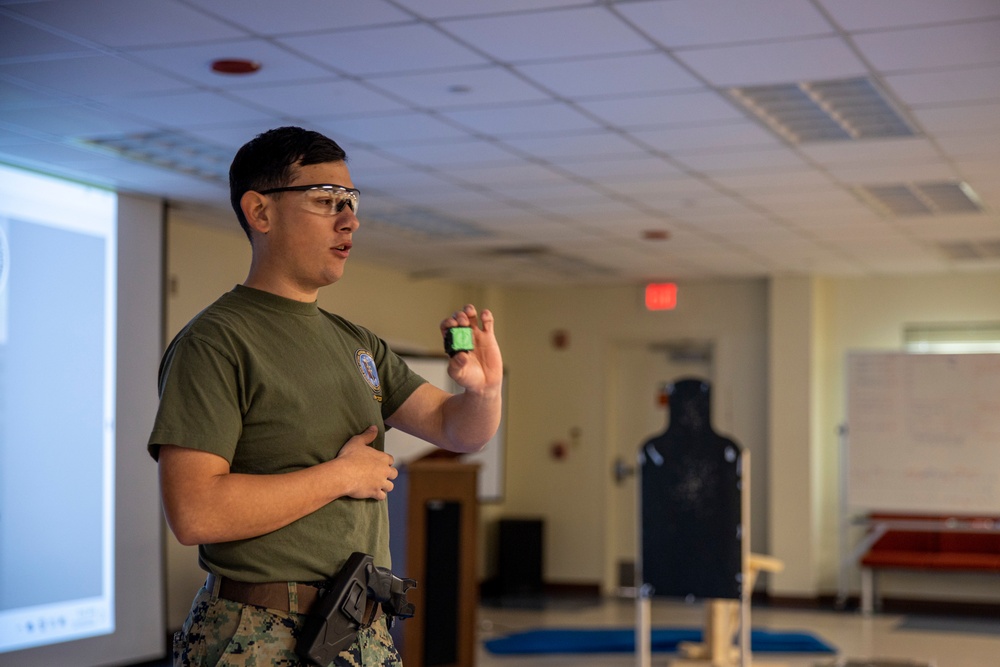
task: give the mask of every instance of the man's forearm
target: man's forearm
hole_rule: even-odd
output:
[[[500,387],[479,392],[466,391],[452,396],[446,400],[443,407],[444,429],[448,443],[447,449],[459,452],[472,452],[481,450],[495,434],[499,426],[502,408]]]
[[[345,485],[337,482],[336,470],[329,470],[330,462],[294,472],[268,475],[255,475],[231,473],[213,474],[206,477],[194,476],[186,480],[180,479],[161,466],[161,484],[167,521],[178,540],[183,544],[190,545],[224,542],[255,537],[274,531],[320,508],[344,494]]]
[[[372,426],[346,442],[334,459],[298,471],[275,474],[245,474],[231,473],[227,460],[211,453],[167,445],[160,448],[160,483],[165,513],[171,529],[183,544],[205,544],[257,537],[283,527],[342,497],[383,500],[391,489],[397,473],[391,456],[370,446],[380,430]]]

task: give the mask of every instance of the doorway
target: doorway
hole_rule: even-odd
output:
[[[626,596],[635,595],[632,586],[637,547],[637,500],[636,465],[639,448],[648,439],[663,432],[669,423],[669,408],[660,401],[670,383],[685,378],[703,379],[712,384],[714,377],[712,341],[680,340],[661,342],[626,342],[616,345],[611,356],[613,368],[610,372],[611,383],[608,460],[612,481],[609,499],[607,535],[611,541],[607,549],[608,559],[605,565],[605,592]]]

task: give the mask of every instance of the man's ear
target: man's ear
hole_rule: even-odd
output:
[[[270,229],[270,201],[265,198],[265,196],[251,190],[244,193],[240,200],[241,207],[248,224],[252,230],[264,234]]]

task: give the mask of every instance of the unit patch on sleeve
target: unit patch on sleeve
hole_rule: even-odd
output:
[[[380,381],[375,362],[371,353],[364,349],[358,349],[355,354],[358,367],[363,378],[373,391],[373,398],[380,403],[382,400]]]

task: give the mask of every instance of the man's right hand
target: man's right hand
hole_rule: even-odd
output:
[[[393,481],[398,475],[398,470],[392,466],[394,461],[393,457],[370,446],[378,434],[378,427],[371,426],[362,433],[352,437],[341,449],[334,461],[351,467],[349,477],[351,481],[345,495],[354,498],[384,500],[394,486]]]

